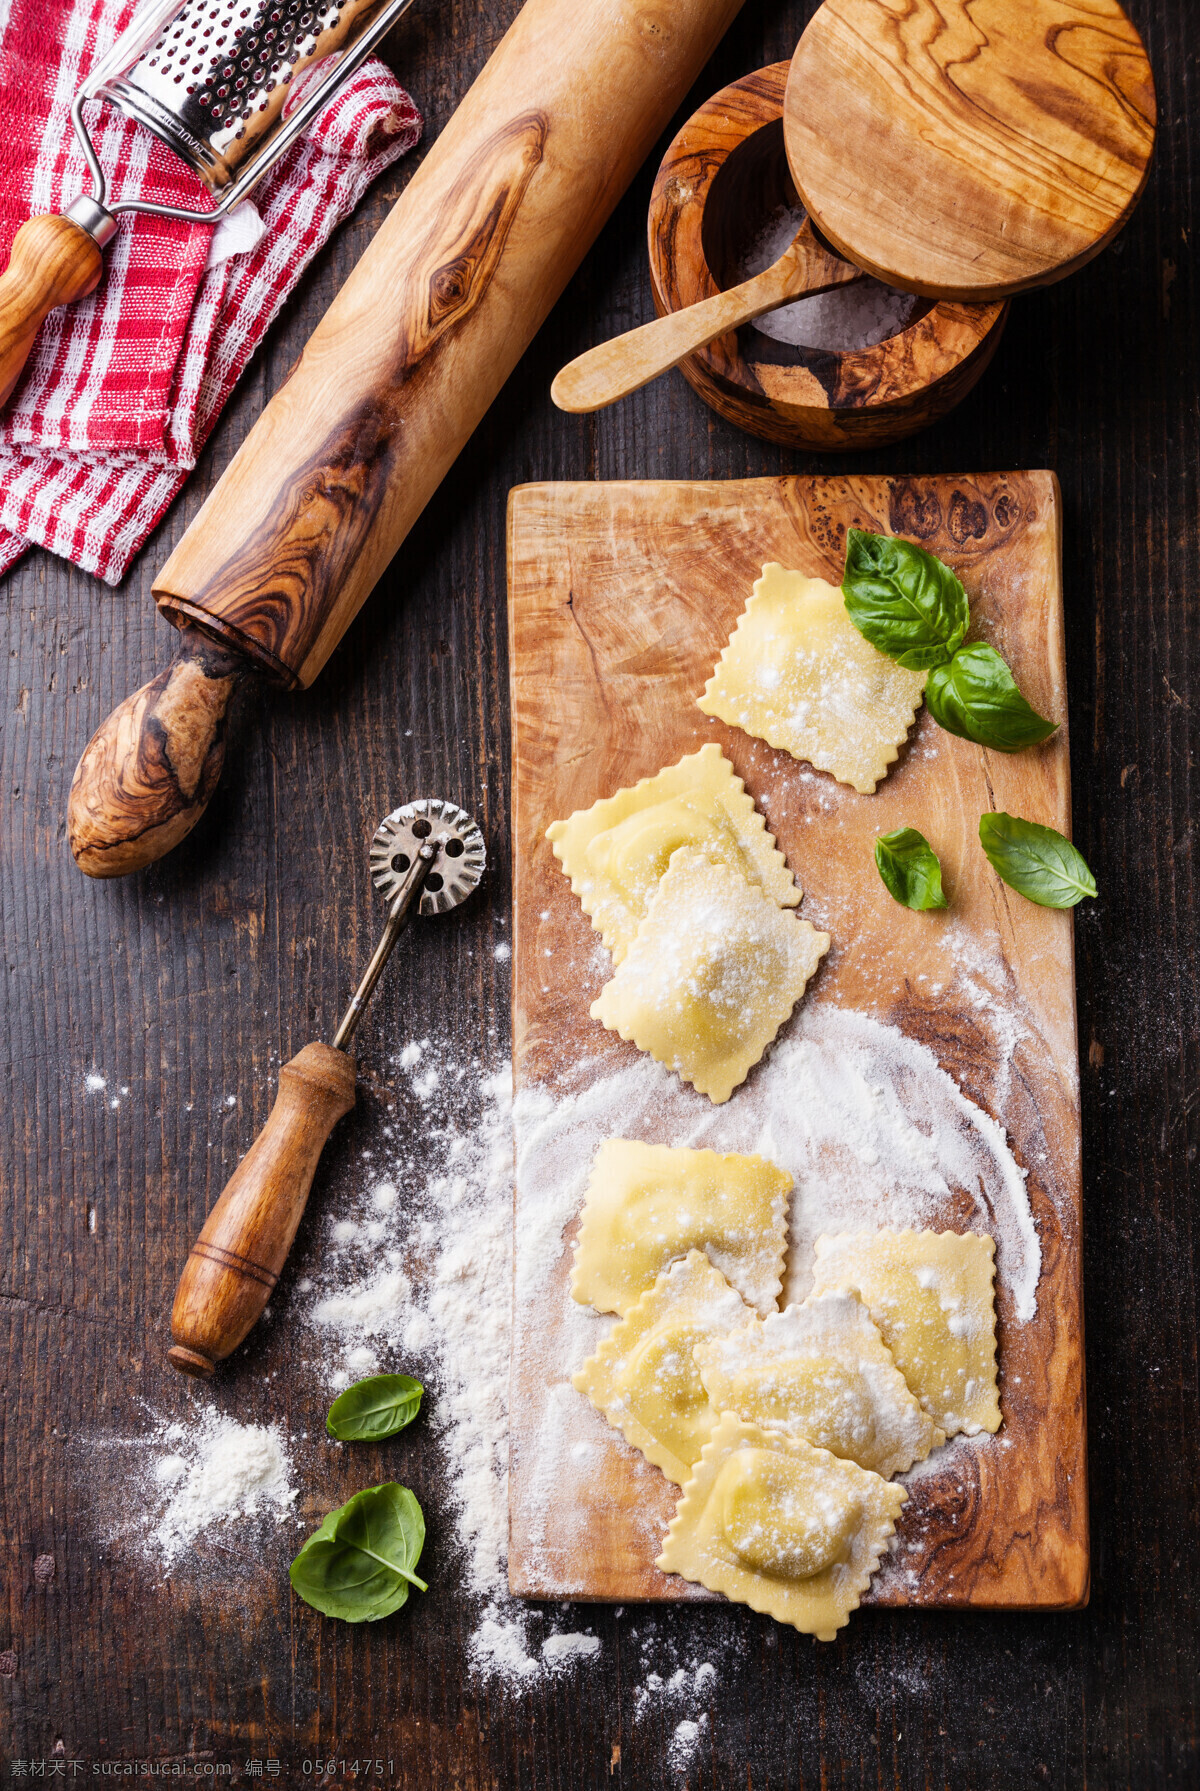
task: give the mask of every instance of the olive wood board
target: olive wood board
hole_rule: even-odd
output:
[[[865,1603],[1068,1609],[1086,1601],[1089,1578],[1080,1256],[1080,1137],[1071,914],[1039,908],[998,881],[977,844],[980,814],[1004,810],[1071,831],[1057,483],[1052,473],[1019,471],[993,475],[758,479],[729,482],[544,483],[515,488],[509,499],[508,562],[513,745],[514,939],[514,1083],[517,1099],[591,1085],[638,1054],[588,1015],[610,965],[544,836],[548,824],[717,740],[747,785],[805,893],[799,913],[830,932],[834,943],[804,999],[862,1009],[928,1046],[966,1094],[1004,1127],[1026,1183],[1042,1252],[1036,1316],[1018,1324],[1008,1289],[997,1276],[1002,1431],[949,1448],[944,1465],[915,1478],[889,1554]],[[1047,744],[1011,756],[945,734],[923,708],[899,758],[873,795],[862,795],[701,713],[695,703],[767,560],[840,582],[847,528],[856,525],[917,540],[957,569],[972,601],[972,632],[1003,651],[1031,703],[1062,725]],[[660,1600],[708,1596],[652,1564],[679,1495],[569,1387],[568,1327],[577,1323],[567,1293],[578,1210],[547,1249],[541,1215],[523,1195],[519,1165],[514,1206],[516,1269],[550,1267],[537,1298],[517,1301],[513,1334],[509,1576],[513,1593],[535,1599]],[[911,913],[892,902],[873,869],[874,834],[904,825],[917,826],[937,846],[952,904],[944,913]],[[539,1459],[561,1411],[590,1426],[588,1446]],[[987,970],[988,1003],[960,997],[964,937]],[[627,1135],[614,1111],[610,1135]]]

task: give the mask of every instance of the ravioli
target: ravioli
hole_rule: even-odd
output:
[[[617,963],[624,957],[675,850],[689,845],[730,866],[782,906],[797,906],[802,896],[750,795],[717,744],[711,742],[673,765],[551,825],[546,833],[579,901]]]
[[[692,1477],[687,1481],[656,1565],[825,1641],[832,1640],[858,1605],[888,1543],[908,1493],[900,1486],[793,1435],[753,1425],[726,1411],[715,1426]]]
[[[697,1347],[696,1358],[705,1389],[717,1409],[732,1411],[746,1421],[798,1435],[887,1479],[922,1460],[945,1439],[907,1386],[867,1309],[851,1291],[835,1291],[790,1306],[727,1337],[716,1338]]]
[[[601,1311],[625,1314],[670,1262],[700,1248],[750,1305],[762,1313],[774,1311],[781,1287],[786,1242],[788,1201],[794,1183],[790,1174],[761,1157],[653,1145],[612,1138],[599,1146],[589,1181],[571,1279],[572,1297]]]
[[[835,1288],[856,1288],[910,1388],[945,1436],[997,1431],[1002,1421],[998,1395],[993,1285],[995,1244],[989,1234],[886,1231],[820,1236],[815,1243],[814,1292]]]
[[[685,847],[674,854],[623,961],[591,1007],[591,1016],[677,1073],[717,1105],[727,1101],[789,1017],[830,942],[828,937],[777,904],[737,872]]]
[[[698,704],[701,710],[831,774],[861,793],[871,793],[899,754],[922,700],[927,672],[906,670],[869,643],[849,619],[840,588],[769,562],[765,567]]]
[[[683,1485],[720,1415],[707,1394],[693,1355],[695,1346],[754,1319],[743,1300],[701,1251],[693,1250],[645,1291],[597,1351],[573,1377],[573,1383],[626,1439],[676,1484]]]

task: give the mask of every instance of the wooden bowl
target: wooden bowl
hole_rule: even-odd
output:
[[[789,446],[845,450],[890,443],[930,425],[951,410],[975,385],[996,351],[1008,310],[1006,300],[980,304],[922,301],[922,308],[904,331],[871,347],[846,352],[800,347],[775,340],[752,324],[714,342],[680,363],[687,381],[718,414],[759,437]],[[697,111],[672,142],[657,174],[649,212],[649,254],[655,302],[660,315],[692,304],[738,283],[746,252],[781,206],[799,207],[784,149],[782,114],[789,62],[776,63],[727,86]]]

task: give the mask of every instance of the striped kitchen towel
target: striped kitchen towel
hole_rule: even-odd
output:
[[[216,228],[122,213],[96,294],[49,316],[0,422],[0,575],[37,543],[115,585],[184,482],[233,387],[302,270],[379,174],[418,140],[422,122],[411,100],[382,62],[370,59],[230,219]],[[93,62],[108,49],[135,9],[125,0],[0,0],[0,265],[5,264],[17,229],[27,217],[62,208],[88,186],[86,167],[68,117],[74,94]],[[202,208],[210,202],[197,178],[150,133],[109,106],[88,108],[113,199],[133,196]]]

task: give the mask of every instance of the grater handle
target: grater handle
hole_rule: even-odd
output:
[[[278,1093],[268,1119],[209,1215],[180,1277],[171,1315],[173,1343],[168,1359],[183,1373],[204,1378],[239,1345],[267,1307],[303,1214],[320,1155],[333,1127],[355,1104],[354,1065],[351,1057],[323,1043],[311,1043],[280,1069]]]
[[[20,227],[14,240],[8,267],[0,278],[0,406],[6,402],[22,372],[40,326],[50,311],[89,295],[98,284],[102,269],[102,249],[86,231],[66,217],[51,214],[30,219]]]

